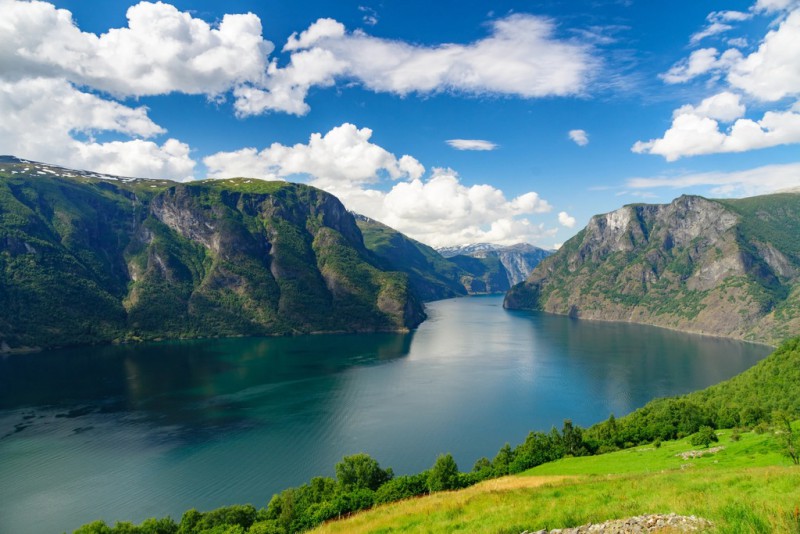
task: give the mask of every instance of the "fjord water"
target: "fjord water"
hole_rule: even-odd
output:
[[[545,314],[503,311],[501,295],[447,300],[428,304],[429,318],[415,333],[209,340],[65,350],[0,358],[0,533],[66,532],[94,519],[142,521],[146,517],[170,515],[176,519],[188,508],[208,509],[237,502],[264,506],[272,493],[320,475],[333,476],[333,465],[344,455],[365,451],[400,474],[429,468],[439,453],[452,451],[461,469],[467,471],[479,456],[493,456],[505,442],[520,443],[529,430],[548,430],[568,418],[585,427],[614,413],[621,416],[656,397],[687,392],[724,380],[750,367],[770,351],[768,347],[627,324],[589,322]]]

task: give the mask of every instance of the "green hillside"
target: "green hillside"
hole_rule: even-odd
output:
[[[107,177],[9,158],[0,161],[0,351],[158,338],[404,330],[416,326],[425,316],[405,274],[383,268],[363,245],[363,237],[353,218],[335,197],[306,185],[245,179],[195,182],[191,184]]]
[[[510,287],[506,270],[497,256],[491,256],[484,258],[475,258],[461,255],[445,258],[433,248],[414,240],[379,222],[360,215],[355,218],[364,236],[364,243],[387,269],[397,270],[408,274],[411,287],[426,301],[475,294],[497,293],[505,291]]]
[[[711,334],[776,344],[800,331],[800,247],[797,236],[800,231],[800,193],[786,193],[741,199],[711,200],[693,196],[683,196],[666,205],[629,205],[610,213],[593,217],[587,227],[565,243],[559,251],[539,264],[527,281],[514,287],[506,296],[505,307],[519,309],[536,309],[590,319],[640,322],[692,332]]]

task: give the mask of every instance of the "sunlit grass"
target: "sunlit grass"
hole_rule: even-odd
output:
[[[798,515],[800,508],[800,470],[782,456],[771,434],[744,433],[739,441],[730,440],[731,431],[721,431],[719,444],[726,449],[702,458],[685,460],[675,455],[695,448],[685,440],[664,443],[659,447],[644,447],[593,457],[569,458],[537,467],[521,475],[492,480],[461,491],[441,493],[383,506],[347,519],[327,523],[314,532],[326,533],[457,532],[518,533],[527,530],[562,528],[651,513],[672,513],[701,516],[715,522],[712,532],[737,533],[799,532]]]

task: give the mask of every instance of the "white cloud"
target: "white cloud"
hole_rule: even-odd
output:
[[[768,32],[758,49],[748,56],[734,63],[730,68],[727,79],[731,86],[741,90],[762,101],[776,101],[786,97],[800,95],[800,55],[797,51],[800,46],[800,7],[790,13],[780,24],[777,29]]]
[[[458,150],[483,151],[490,151],[497,148],[497,144],[486,140],[472,139],[451,139],[446,141],[447,144]]]
[[[253,148],[247,148],[234,152],[222,152],[206,157],[203,161],[209,170],[209,176],[213,178],[224,178],[236,176],[246,176],[271,179],[299,176],[311,177],[311,184],[325,189],[334,190],[338,187],[348,187],[380,181],[382,173],[393,179],[408,178],[412,179],[419,178],[424,172],[424,168],[416,159],[407,155],[397,158],[382,147],[370,142],[372,130],[368,128],[359,129],[352,124],[344,123],[323,135],[319,133],[312,134],[307,144],[300,143],[290,146],[275,143],[260,152]]]
[[[742,53],[737,49],[733,48],[725,51],[721,56],[716,48],[704,48],[693,51],[690,55],[688,59],[683,60],[675,65],[667,72],[659,76],[667,83],[672,84],[683,83],[705,74],[726,69],[742,59]]]
[[[31,78],[12,82],[0,80],[0,144],[5,152],[29,159],[126,176],[178,179],[182,180],[191,177],[195,162],[189,157],[189,146],[170,138],[161,145],[147,139],[165,132],[149,118],[145,107],[132,108],[79,91],[66,81],[43,78]],[[96,133],[109,131],[137,138],[132,140],[100,143],[92,139]]]
[[[787,10],[798,5],[797,0],[758,0],[752,10],[759,12],[764,12],[773,13]]]
[[[702,75],[712,73],[725,75],[727,82],[731,88],[740,90],[759,100],[770,102],[793,96],[800,95],[800,54],[796,53],[800,37],[800,5],[783,18],[779,18],[780,23],[777,28],[768,32],[761,42],[757,50],[746,56],[735,48],[730,48],[721,54],[716,48],[704,48],[693,51],[688,58],[677,63],[666,73],[660,77],[668,83],[684,83]],[[741,42],[733,41],[732,46],[741,46]]]
[[[734,28],[730,22],[739,22],[747,20],[753,17],[751,13],[736,11],[716,11],[710,13],[707,17],[708,25],[700,31],[692,35],[690,39],[691,44],[695,44],[703,39],[726,32]]]
[[[634,188],[652,188],[665,187],[677,189],[700,186],[711,186],[711,193],[716,195],[729,196],[750,196],[775,192],[783,190],[797,188],[800,184],[800,163],[770,165],[734,172],[716,172],[685,174],[678,176],[673,176],[633,178],[627,181],[628,186]]]
[[[346,123],[324,134],[314,133],[308,143],[289,146],[276,143],[261,151],[251,148],[215,154],[203,159],[212,177],[220,178],[242,176],[271,179],[282,179],[305,176],[308,183],[322,188],[338,196],[348,208],[385,223],[423,242],[436,246],[481,242],[510,244],[522,241],[535,242],[556,232],[533,223],[526,216],[551,211],[550,204],[531,191],[508,200],[501,190],[485,184],[463,185],[457,173],[449,169],[434,169],[428,179],[423,178],[425,169],[415,158],[406,155],[399,158],[370,141],[373,131]],[[401,179],[386,190],[380,186]]]
[[[86,85],[120,96],[140,96],[179,92],[217,96],[243,83],[261,80],[266,68],[266,58],[274,46],[261,37],[261,21],[255,14],[225,15],[216,28],[169,4],[141,2],[127,10],[128,27],[112,29],[101,35],[83,32],[75,25],[70,12],[44,2],[17,2],[3,1],[3,16],[0,20],[0,60],[4,78],[27,77],[30,73],[64,79],[80,85]]]
[[[569,138],[579,146],[587,146],[589,142],[588,133],[581,129],[576,129],[574,130],[570,130],[568,133]]]
[[[248,101],[237,109],[242,115],[276,111],[283,111],[300,115],[309,112],[305,98],[311,86],[329,86],[339,79],[352,80],[375,92],[388,92],[400,95],[412,93],[428,94],[445,91],[471,95],[490,94],[512,95],[524,98],[577,95],[583,93],[598,69],[598,60],[593,57],[591,45],[555,37],[555,24],[549,19],[528,15],[513,15],[493,22],[490,36],[468,44],[414,45],[402,41],[377,38],[360,31],[347,33],[342,24],[332,19],[320,19],[298,35],[293,33],[283,50],[292,52],[290,64],[283,68],[272,62],[266,80],[238,90],[236,97]],[[311,72],[300,79],[294,58],[298,54],[305,54],[304,71]]]
[[[573,228],[576,223],[576,219],[568,214],[566,211],[562,211],[558,213],[558,220],[561,225],[568,228]]]
[[[800,114],[790,110],[779,112],[767,111],[759,121],[739,117],[744,116],[745,108],[740,102],[739,96],[726,92],[705,99],[699,106],[685,105],[674,112],[672,125],[661,138],[645,142],[639,141],[633,145],[632,152],[662,155],[668,161],[674,161],[682,157],[707,154],[735,152],[740,152],[780,145],[800,142]],[[731,126],[723,130],[719,124],[733,122]]]
[[[706,99],[698,106],[687,105],[675,110],[671,127],[660,138],[636,142],[631,149],[635,152],[663,155],[670,162],[685,156],[745,151],[787,144],[800,143],[800,112],[797,102],[786,104],[785,99],[800,97],[800,54],[796,53],[800,39],[800,2],[766,0],[757,2],[752,11],[756,13],[780,13],[754,52],[744,56],[737,48],[731,48],[720,54],[716,48],[697,49],[686,59],[673,66],[662,78],[666,83],[683,83],[702,75],[710,75],[710,82],[716,84],[722,80],[729,87],[725,91]],[[764,111],[761,118],[746,118],[740,94],[756,101],[780,103],[779,108]],[[730,12],[725,12],[724,18],[730,19]]]

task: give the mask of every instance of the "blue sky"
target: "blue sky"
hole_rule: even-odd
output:
[[[337,194],[349,208],[378,219],[426,243],[437,246],[483,241],[507,244],[522,241],[553,248],[575,234],[592,216],[632,202],[667,202],[684,192],[716,197],[753,195],[800,186],[800,4],[796,0],[708,1],[583,0],[523,2],[337,1],[125,2],[85,1],[24,2],[0,0],[0,153],[114,174],[183,180],[240,175],[307,182]]]

